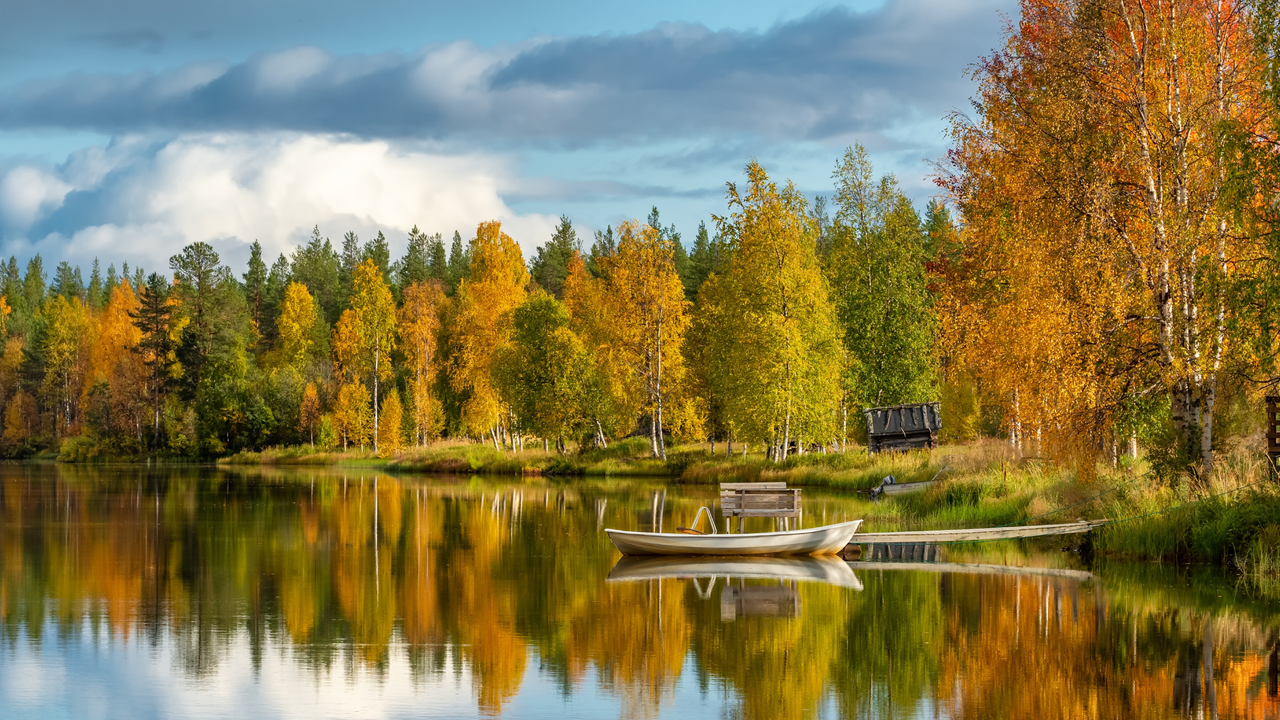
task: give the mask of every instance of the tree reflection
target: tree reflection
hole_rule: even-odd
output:
[[[196,678],[219,670],[246,644],[255,668],[272,648],[282,649],[306,672],[365,671],[384,676],[396,657],[406,657],[413,677],[424,682],[454,666],[472,679],[471,691],[480,712],[500,716],[527,682],[551,683],[571,699],[587,678],[620,700],[624,717],[655,717],[673,708],[678,687],[691,682],[727,697],[726,715],[750,718],[815,716],[888,717],[1277,717],[1277,651],[1280,609],[1209,576],[1181,575],[1149,566],[1104,567],[1094,583],[1028,573],[997,576],[898,570],[858,571],[863,590],[811,582],[737,579],[730,595],[722,577],[708,594],[708,578],[605,582],[617,556],[598,527],[652,521],[655,505],[649,492],[413,480],[369,473],[234,473],[218,471],[128,471],[12,466],[0,474],[0,644],[46,643],[87,632],[115,643],[170,643],[180,672]],[[683,519],[706,500],[668,488],[663,510]],[[785,609],[747,612],[752,597]]]

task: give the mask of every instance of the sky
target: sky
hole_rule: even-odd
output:
[[[0,254],[88,264],[94,259],[160,270],[185,243],[207,241],[239,272],[255,239],[270,259],[306,241],[315,225],[337,244],[348,230],[367,240],[381,230],[398,253],[410,228],[468,239],[479,221],[498,219],[529,256],[548,239],[560,215],[569,216],[586,246],[593,230],[648,215],[651,206],[691,244],[698,225],[725,211],[725,183],[742,180],[745,164],[757,158],[780,183],[789,179],[809,195],[831,193],[831,172],[846,146],[865,144],[879,172],[892,173],[920,206],[936,195],[929,176],[947,148],[947,115],[969,110],[972,64],[998,46],[1017,5],[1009,0],[856,0],[846,3],[747,0],[657,1],[642,3],[476,1],[224,0],[216,3],[167,0],[0,0],[0,225]]]

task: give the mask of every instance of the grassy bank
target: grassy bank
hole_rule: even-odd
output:
[[[842,453],[794,455],[782,464],[769,462],[758,452],[725,456],[723,443],[712,456],[709,444],[672,447],[667,461],[651,459],[645,438],[633,438],[606,448],[562,455],[537,449],[508,453],[487,445],[444,443],[380,458],[369,452],[319,452],[296,447],[241,454],[220,461],[228,465],[323,466],[371,467],[393,472],[578,477],[601,483],[632,477],[668,478],[668,482],[706,486],[728,481],[787,481],[791,486],[828,488],[839,491],[867,491],[891,474],[900,482],[943,480],[928,490],[862,506],[869,523],[903,528],[989,527],[1026,522],[1054,522],[1107,518],[1121,521],[1093,533],[1093,548],[1108,556],[1175,562],[1217,562],[1235,567],[1251,584],[1280,588],[1280,491],[1266,476],[1265,454],[1245,443],[1221,454],[1214,476],[1203,483],[1164,483],[1155,479],[1140,462],[1136,467],[1100,467],[1093,478],[1082,481],[1072,469],[1031,458],[1017,458],[1006,444],[994,440],[902,454],[868,456],[861,448]]]

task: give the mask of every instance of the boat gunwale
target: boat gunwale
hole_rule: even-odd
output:
[[[692,535],[684,533],[674,532],[669,533],[625,530],[609,528],[604,528],[605,532],[648,537],[677,537],[682,539],[715,538],[721,539],[734,538],[759,538],[773,536],[793,536],[825,531],[863,522],[863,519],[856,519],[851,521],[794,530],[759,533],[725,533]]]

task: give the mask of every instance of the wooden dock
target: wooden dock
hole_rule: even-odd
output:
[[[972,529],[962,529],[868,533],[857,533],[849,545],[867,545],[888,544],[895,545],[975,542],[1075,534],[1083,533],[1111,522],[1107,520],[1095,520],[1056,524]]]

